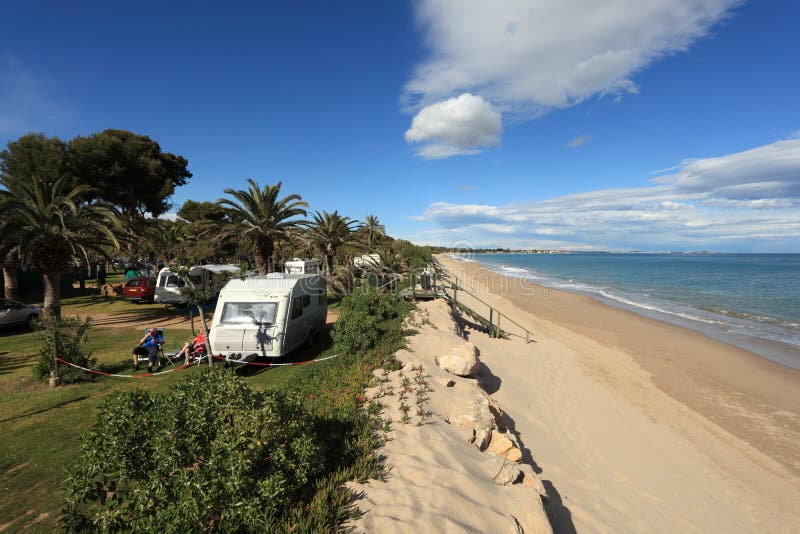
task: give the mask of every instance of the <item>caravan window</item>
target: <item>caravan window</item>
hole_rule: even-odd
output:
[[[166,277],[166,287],[184,287],[186,283],[182,280],[180,280],[175,274],[171,274]]]
[[[226,302],[224,306],[221,319],[221,324],[274,324],[277,313],[278,303],[274,302]]]
[[[302,316],[303,312],[302,297],[297,297],[292,300],[291,319],[293,319]]]

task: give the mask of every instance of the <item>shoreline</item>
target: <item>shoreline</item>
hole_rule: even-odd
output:
[[[512,268],[503,265],[487,263],[477,259],[466,259],[451,254],[449,258],[457,261],[477,264],[502,276],[522,279],[541,288],[584,296],[606,305],[633,313],[640,316],[701,333],[720,342],[742,349],[762,358],[795,370],[800,370],[800,347],[787,341],[745,332],[732,331],[737,325],[720,321],[720,317],[729,317],[717,312],[701,309],[695,311],[699,314],[705,312],[714,314],[709,322],[704,318],[685,315],[679,311],[670,311],[641,302],[630,301],[621,297],[606,295],[603,291],[583,290],[578,287],[568,287],[566,282],[557,278],[552,279],[556,282],[560,282],[565,285],[549,284],[540,280],[538,273],[532,277],[513,274],[517,271],[528,271],[524,269]],[[680,303],[671,303],[692,310],[696,306]],[[734,315],[729,320],[737,320]]]
[[[788,472],[795,476],[800,476],[800,453],[795,446],[800,440],[800,371],[779,364],[746,350],[709,337],[698,331],[643,316],[634,312],[609,305],[591,297],[538,285],[527,280],[522,287],[519,280],[499,273],[478,262],[469,262],[439,255],[439,260],[485,300],[544,336],[558,338],[562,329],[629,356],[649,377],[650,382],[660,391],[777,462],[771,470]],[[600,367],[604,362],[589,362],[591,356],[587,355],[587,363]]]

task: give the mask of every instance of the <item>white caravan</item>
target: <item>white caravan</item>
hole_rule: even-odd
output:
[[[285,262],[284,267],[284,272],[287,274],[319,274],[319,267],[316,260],[306,260],[295,258],[293,260]]]
[[[372,253],[359,256],[353,258],[353,265],[358,268],[365,269],[376,267],[381,265],[381,259],[380,254],[376,253]]]
[[[222,273],[230,273],[230,277],[240,274],[240,267],[230,264],[228,265],[204,265],[194,266],[189,269],[189,277],[198,290],[211,290],[216,295],[222,287],[226,278]],[[166,267],[159,271],[154,298],[154,302],[164,304],[181,304],[187,301],[186,296],[181,293],[181,288],[185,287],[185,282],[179,278]]]
[[[280,357],[305,344],[309,346],[326,323],[327,313],[326,284],[324,276],[316,274],[296,274],[273,273],[243,280],[233,279],[228,282],[219,294],[209,339],[212,353],[223,356],[231,363],[251,361],[260,356],[272,358]]]

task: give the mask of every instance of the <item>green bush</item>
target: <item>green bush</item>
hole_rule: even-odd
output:
[[[55,361],[56,357],[86,368],[92,368],[96,363],[96,359],[91,356],[91,351],[87,351],[83,347],[91,327],[91,318],[52,317],[41,319],[40,323],[42,328],[36,335],[37,340],[40,344],[37,361],[33,368],[34,377],[38,380],[45,381],[50,377],[51,372],[56,373],[62,383],[72,383],[91,380],[96,376]]]
[[[363,395],[375,368],[393,365],[393,353],[403,345],[402,315],[411,307],[405,303],[392,304],[384,295],[356,295],[343,302],[343,315],[360,316],[366,310],[379,320],[374,329],[380,333],[372,348],[360,354],[350,353],[313,365],[302,366],[280,392],[252,392],[241,379],[218,369],[177,384],[168,394],[156,395],[137,390],[115,394],[102,405],[96,425],[83,437],[82,451],[69,471],[63,523],[71,531],[222,532],[338,532],[343,521],[355,515],[354,496],[343,483],[381,477],[385,470],[375,450],[380,444],[380,404],[367,403]]]
[[[289,530],[286,522],[301,515],[295,508],[313,500],[319,479],[336,464],[339,454],[338,437],[348,429],[340,427],[338,434],[330,432],[331,423],[312,415],[300,397],[275,391],[251,392],[240,378],[227,371],[211,371],[180,383],[167,394],[155,395],[139,390],[118,393],[107,399],[101,408],[97,423],[82,439],[82,451],[69,472],[64,525],[71,531],[95,530],[165,532],[258,532]]]
[[[340,306],[340,314],[332,330],[332,337],[336,351],[343,354],[361,354],[373,348],[384,333],[384,322],[391,318],[396,317],[398,313],[389,295],[370,289],[358,291],[342,299]]]

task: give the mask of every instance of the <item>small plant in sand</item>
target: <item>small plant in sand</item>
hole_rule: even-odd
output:
[[[424,406],[430,398],[427,394],[432,390],[427,379],[430,375],[425,375],[421,365],[414,377],[414,382],[416,386],[415,393],[415,404],[417,408],[416,415],[423,417],[427,415],[424,409]]]
[[[380,384],[379,382],[378,388],[373,397],[375,399],[383,398],[383,397],[387,396],[387,387],[385,383],[381,382]]]
[[[420,326],[429,325],[435,329],[435,327],[431,321],[430,320],[430,316],[428,310],[422,310],[420,320]]]
[[[411,418],[409,414],[410,407],[403,399],[400,404],[400,410],[402,414],[401,419],[401,424],[405,425],[411,422]]]
[[[410,378],[407,376],[403,376],[403,377],[401,381],[401,386],[404,393],[406,393],[410,392],[412,383]]]

